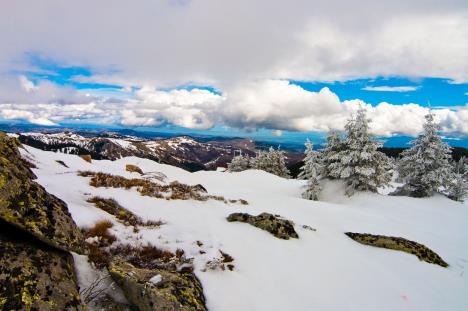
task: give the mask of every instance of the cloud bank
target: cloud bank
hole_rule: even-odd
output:
[[[85,96],[76,91],[68,93],[58,102],[54,96],[45,98],[41,89],[45,86],[49,91],[51,84],[36,85],[21,78],[21,90],[28,95],[29,102],[24,104],[8,103],[0,104],[0,116],[5,119],[18,119],[41,125],[55,125],[63,121],[78,120],[111,123],[119,123],[125,126],[156,126],[167,123],[193,129],[208,129],[216,125],[221,125],[250,130],[262,128],[271,129],[275,135],[281,135],[282,130],[297,131],[316,131],[343,130],[347,119],[361,107],[365,108],[372,120],[371,129],[375,135],[389,136],[397,134],[415,135],[420,132],[428,109],[413,103],[394,105],[384,102],[373,106],[358,99],[341,101],[338,96],[326,87],[317,92],[311,92],[285,80],[264,80],[235,85],[222,94],[203,89],[158,90],[153,87],[144,87],[136,91],[133,98],[129,100],[122,100]],[[468,134],[468,105],[434,110],[437,121],[441,124],[443,133]],[[79,104],[71,101],[77,99],[82,100]]]

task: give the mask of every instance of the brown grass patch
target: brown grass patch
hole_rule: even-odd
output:
[[[103,220],[95,223],[93,227],[89,229],[84,231],[86,239],[87,238],[98,237],[99,239],[99,244],[103,246],[107,246],[111,244],[116,241],[116,237],[107,230],[113,227],[113,223],[108,220]]]
[[[135,226],[145,226],[158,227],[164,224],[164,222],[160,220],[156,221],[145,221],[141,218],[123,207],[117,202],[113,199],[106,199],[99,197],[93,197],[87,200],[87,202],[92,203],[98,208],[114,216],[125,224]]]
[[[127,164],[126,167],[126,171],[131,172],[140,173],[138,174],[142,175],[144,174],[142,170],[138,166],[131,164]]]
[[[81,158],[87,162],[91,163],[92,162],[92,158],[91,155],[80,155]]]

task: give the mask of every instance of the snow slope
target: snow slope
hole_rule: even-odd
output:
[[[26,146],[22,153],[36,162],[38,181],[49,191],[65,201],[79,227],[91,227],[96,220],[107,219],[114,221],[113,231],[121,241],[129,243],[149,243],[172,250],[181,248],[194,257],[195,270],[203,285],[208,308],[213,310],[468,310],[468,265],[468,206],[438,196],[427,199],[419,199],[362,193],[350,198],[345,197],[339,183],[330,182],[325,185],[324,202],[315,202],[301,199],[301,187],[305,181],[286,180],[264,172],[252,170],[238,173],[207,171],[190,173],[178,168],[135,157],[124,158],[116,161],[95,161],[88,163],[76,156],[42,151]],[[210,194],[222,195],[229,199],[246,199],[250,205],[228,204],[217,201],[169,201],[140,196],[136,190],[94,188],[88,185],[88,178],[77,176],[76,170],[102,171],[127,177],[139,177],[134,173],[125,172],[125,164],[136,164],[145,172],[161,172],[168,176],[168,181],[176,180],[190,184],[202,184]],[[414,256],[405,253],[360,245],[343,234],[348,231],[398,236],[424,244],[439,254],[450,266],[446,268],[420,261]],[[225,219],[231,212],[247,212],[251,214],[266,212],[278,214],[294,221],[300,239],[280,240],[266,232],[244,223],[228,223]],[[87,203],[85,199],[95,195],[115,199],[123,206],[145,219],[162,220],[167,223],[158,229],[143,229],[137,234],[117,223],[113,217]],[[235,271],[202,271],[207,261],[219,255],[218,249],[234,256]],[[70,168],[62,167],[55,160],[63,160]],[[303,229],[301,225],[309,225],[318,231]],[[200,241],[204,244],[200,248],[195,241]]]

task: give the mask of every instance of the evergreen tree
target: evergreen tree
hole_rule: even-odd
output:
[[[313,145],[308,138],[305,144],[306,148],[305,152],[304,164],[301,168],[301,171],[298,178],[307,180],[306,190],[302,194],[302,198],[310,200],[318,200],[318,197],[321,190],[322,189],[319,182],[319,176],[322,169],[319,152],[313,150]]]
[[[468,196],[468,183],[464,177],[459,173],[455,173],[452,178],[449,184],[447,191],[447,196],[451,199],[456,201],[463,202],[464,198]]]
[[[410,195],[416,197],[425,197],[430,196],[439,191],[441,187],[446,187],[453,176],[452,172],[452,168],[449,162],[451,151],[449,147],[441,138],[437,133],[439,129],[438,125],[434,123],[434,115],[430,111],[425,117],[426,121],[423,131],[412,143],[413,147],[402,152],[402,157],[398,165],[398,171],[400,176],[405,183],[403,189]]]
[[[276,175],[285,178],[289,178],[289,171],[286,166],[285,161],[285,152],[278,147],[276,150],[271,146],[268,151],[259,151],[254,159],[252,159],[252,168],[262,170]]]
[[[246,170],[250,168],[250,158],[248,155],[244,156],[241,153],[239,156],[235,156],[228,165],[228,171],[233,172],[238,172]]]
[[[361,107],[355,117],[351,117],[345,126],[347,136],[343,143],[345,148],[338,155],[339,161],[334,165],[333,175],[339,175],[340,178],[345,180],[347,186],[346,191],[347,195],[351,196],[356,190],[376,192],[378,187],[387,185],[391,179],[390,169],[391,165],[386,155],[376,150],[382,144],[372,139],[369,133],[369,120],[366,116],[365,110]]]
[[[340,152],[344,150],[344,145],[342,139],[337,131],[331,131],[327,137],[327,143],[326,147],[322,150],[322,163],[323,163],[321,175],[333,179],[340,178]]]

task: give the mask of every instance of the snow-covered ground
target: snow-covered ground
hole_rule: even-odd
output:
[[[316,202],[300,199],[302,181],[283,179],[267,173],[253,170],[237,173],[206,171],[190,173],[178,168],[135,157],[124,158],[116,161],[95,161],[88,163],[77,156],[42,151],[26,146],[22,152],[35,161],[38,180],[47,190],[65,201],[78,226],[90,228],[97,220],[109,219],[114,222],[113,233],[129,243],[149,243],[172,250],[183,248],[186,254],[195,258],[195,272],[202,282],[209,310],[426,310],[468,310],[468,235],[468,206],[451,201],[441,196],[425,199],[386,196],[381,194],[361,193],[349,198],[345,197],[339,183],[327,182],[322,201]],[[229,199],[246,199],[250,205],[228,204],[218,201],[170,201],[142,196],[135,190],[95,188],[88,185],[89,179],[77,176],[77,170],[101,171],[128,177],[139,177],[137,173],[125,172],[125,164],[136,164],[145,172],[163,172],[169,179],[191,184],[202,184],[210,194],[222,195]],[[438,253],[450,266],[446,268],[420,261],[415,256],[400,252],[360,245],[343,234],[348,231],[398,236],[421,243]],[[262,212],[278,214],[295,222],[300,239],[280,240],[266,232],[244,223],[228,223],[225,218],[232,212],[246,212],[255,215]],[[152,220],[164,220],[166,224],[156,229],[142,229],[136,234],[116,221],[112,216],[96,208],[85,200],[94,195],[115,199],[124,207],[145,219]],[[219,255],[218,248],[234,257],[235,271],[202,271],[207,261]],[[312,226],[318,231],[303,229],[302,225]],[[55,160],[63,160],[70,168],[60,165]],[[200,248],[197,241],[204,243]]]

